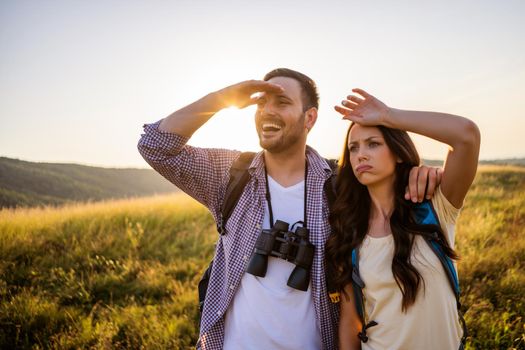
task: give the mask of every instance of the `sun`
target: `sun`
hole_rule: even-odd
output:
[[[256,106],[251,106],[241,109],[235,106],[231,106],[222,110],[216,114],[192,136],[190,143],[202,147],[218,148],[233,149],[243,151],[256,151],[260,150],[259,143],[254,121],[255,110]]]

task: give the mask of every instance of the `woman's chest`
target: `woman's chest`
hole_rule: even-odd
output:
[[[362,279],[369,290],[375,290],[395,288],[399,288],[394,277],[392,267],[395,256],[396,249],[393,237],[390,235],[383,237],[377,238],[366,236],[359,250],[359,271]],[[422,237],[416,236],[411,250],[406,253],[410,256],[409,262],[413,265],[424,280],[430,281],[440,277],[443,272],[440,261]]]

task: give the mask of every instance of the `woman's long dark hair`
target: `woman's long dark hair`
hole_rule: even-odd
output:
[[[404,199],[405,187],[408,182],[409,174],[412,167],[420,165],[420,159],[414,144],[406,131],[377,126],[382,134],[389,149],[402,162],[396,163],[394,187],[395,198],[393,211],[390,218],[390,225],[395,245],[392,266],[392,271],[397,284],[402,294],[402,309],[405,313],[407,308],[414,304],[420,285],[424,282],[421,275],[413,265],[411,261],[411,253],[416,235],[428,235],[437,231],[440,243],[445,253],[452,259],[458,259],[457,255],[447,242],[441,229],[433,225],[420,225],[415,222],[411,202]],[[332,228],[332,233],[326,244],[326,256],[329,272],[333,277],[335,286],[341,291],[351,280],[352,269],[351,258],[351,251],[360,245],[368,232],[369,224],[371,201],[367,187],[361,184],[355,176],[350,161],[350,154],[348,148],[348,142],[350,131],[354,124],[352,123],[347,133],[342,156],[339,162],[339,173],[337,179],[337,197],[331,209],[330,220]]]

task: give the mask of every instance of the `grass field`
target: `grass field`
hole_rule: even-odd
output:
[[[198,315],[196,286],[201,273],[211,258],[216,234],[212,218],[203,207],[182,194],[166,196],[49,208],[6,210],[0,211],[0,349],[109,349],[113,348],[140,349],[193,348],[198,334]],[[468,197],[458,224],[456,247],[462,258],[458,265],[463,295],[462,299],[471,336],[468,345],[468,349],[525,349],[525,167],[482,167]]]

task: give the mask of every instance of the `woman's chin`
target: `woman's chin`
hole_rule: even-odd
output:
[[[356,174],[355,174],[357,179],[359,183],[365,186],[373,185],[377,180],[370,174],[365,172],[362,173]]]
[[[388,186],[393,186],[393,177],[382,177],[376,176],[372,174],[366,173],[364,173],[357,177],[358,182],[367,187],[375,187],[379,186],[382,187],[386,184],[390,185]]]

